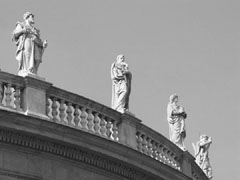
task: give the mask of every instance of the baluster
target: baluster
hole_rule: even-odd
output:
[[[171,157],[172,166],[176,169],[177,169],[176,157],[172,152],[170,157]]]
[[[79,115],[80,115],[79,110],[79,105],[76,105],[74,111],[74,119],[75,127],[77,128],[81,128],[80,120]]]
[[[171,153],[172,152],[168,150],[167,153],[168,162],[169,166],[173,167],[172,166]]]
[[[163,148],[164,149],[163,145],[160,145],[160,152],[162,161],[165,165],[166,162],[166,158],[164,152]]]
[[[72,112],[73,114],[72,107],[72,103],[68,102],[70,103],[67,103],[67,111],[66,109],[67,117],[68,125],[70,126],[74,126],[73,121],[72,123],[73,117]]]
[[[101,116],[100,127],[100,132],[102,136],[106,137],[107,136],[106,133],[107,132],[105,118],[102,114]]]
[[[50,108],[50,100],[48,96],[46,96],[46,114],[49,118]]]
[[[197,179],[194,172],[192,174],[193,180],[197,180]]]
[[[12,95],[11,84],[9,83],[8,82],[5,94],[6,98],[5,97],[6,106],[9,107],[11,106],[12,97],[10,96]]]
[[[2,101],[4,96],[4,87],[3,82],[0,82],[0,105],[2,105]]]
[[[173,163],[173,167],[176,169],[178,169],[177,162],[176,163],[175,158],[174,156],[172,161]]]
[[[164,155],[164,160],[165,164],[167,164],[168,166],[169,162],[167,154],[167,150],[164,146],[162,150]]]
[[[162,158],[161,149],[160,150],[161,145],[157,143],[156,148],[157,146],[157,157],[158,161],[162,162]]]
[[[94,113],[94,121],[93,119],[94,124],[94,128],[95,134],[100,135],[100,130],[99,132],[100,128],[100,124],[99,126],[100,120],[99,115],[96,111],[96,113]]]
[[[15,92],[14,96],[15,98],[14,103],[17,111],[21,110],[20,109],[20,102],[21,104],[20,99],[20,87],[18,86],[15,87]]]
[[[59,122],[58,118],[57,117],[58,113],[57,109],[58,107],[57,102],[57,98],[53,98],[52,103],[52,118],[54,122]]]
[[[137,147],[140,152],[143,152],[143,144],[142,146],[143,140],[141,136],[141,133],[139,132],[137,132],[137,145],[138,143]]]
[[[156,142],[153,141],[152,144],[152,157],[155,159],[157,159],[157,147]]]
[[[175,169],[179,170],[179,166],[178,159],[175,154],[172,154],[172,159],[173,165],[175,168]]]
[[[106,133],[108,138],[111,138],[111,133],[112,135],[111,128],[112,127],[110,119],[106,117],[107,124],[106,125],[107,132]]]
[[[199,179],[198,175],[194,172],[192,172],[193,180],[199,180]]]
[[[167,162],[168,165],[171,166],[173,165],[171,165],[170,154],[171,152],[168,150],[166,150]]]
[[[88,115],[87,119],[88,123],[88,130],[90,133],[94,133],[93,127],[94,125],[93,121],[94,119],[94,115],[93,117],[92,110],[90,109],[87,110]]]
[[[87,125],[87,121],[88,123],[87,118],[86,108],[85,107],[81,107],[81,116],[80,114],[82,129],[84,130],[88,130]]]
[[[146,154],[147,154],[148,150],[147,148],[147,144],[148,144],[146,135],[143,134],[142,137],[143,135],[143,153]]]
[[[161,162],[161,158],[159,146],[159,143],[156,142],[155,146],[156,144],[156,152],[155,150],[156,154],[156,158],[155,159]]]
[[[113,129],[112,127],[113,135],[113,139],[116,141],[118,141],[118,131],[117,122],[115,119],[113,122]]]
[[[64,100],[60,100],[59,112],[60,122],[64,124],[68,124],[67,123],[65,120],[65,101]]]
[[[162,156],[162,161],[165,165],[166,163],[166,156],[164,152],[164,148],[161,144],[160,149]]]
[[[178,158],[177,157],[176,155],[174,158],[175,166],[176,164],[176,169],[180,171],[180,162]]]
[[[152,156],[152,142],[150,141],[152,141],[148,136],[147,141],[147,147],[148,151],[147,149],[147,155]]]

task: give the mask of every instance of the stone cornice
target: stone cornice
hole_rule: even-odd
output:
[[[124,120],[129,122],[126,123],[131,124],[140,124],[142,121],[136,117],[133,116],[127,113],[123,113],[125,114],[122,114],[121,119],[122,122]]]
[[[1,71],[0,72],[0,82],[5,82],[7,83],[14,84],[21,87],[24,85],[24,78],[20,76],[18,76],[11,74]]]
[[[43,178],[29,175],[30,174],[25,174],[25,175],[17,173],[18,172],[9,171],[0,169],[0,176],[3,175],[1,176],[6,176],[12,178],[16,178],[20,180],[44,180]]]
[[[27,77],[24,77],[24,82],[26,87],[32,87],[43,90],[46,90],[52,86],[52,84],[42,80],[29,76],[25,76]]]
[[[9,129],[4,129],[0,128],[0,142],[10,144],[41,151],[42,152],[46,152],[73,160],[105,170],[132,180],[153,180],[157,178],[155,178],[137,169],[138,168],[131,167],[125,163],[116,161],[108,157],[108,158],[103,155],[98,155],[89,151],[87,151],[75,146],[67,144],[63,144],[59,142],[53,141],[52,140],[40,137],[30,134],[21,132],[13,131]],[[27,178],[23,176],[19,179],[33,180],[33,178]]]

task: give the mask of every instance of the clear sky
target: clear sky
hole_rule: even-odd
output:
[[[180,97],[179,102],[186,110],[189,116],[186,120],[187,130],[186,146],[192,154],[194,152],[190,143],[198,141],[200,134],[206,134],[214,138],[210,150],[210,159],[213,169],[214,180],[240,179],[239,171],[240,155],[239,131],[240,109],[239,101],[240,87],[239,75],[240,41],[240,0],[234,0],[88,0],[70,0],[66,1],[52,0],[41,1],[29,0],[0,0],[0,68],[4,71],[15,74],[17,73],[17,62],[15,58],[16,47],[11,41],[11,34],[17,21],[22,21],[22,16],[27,10],[35,14],[36,27],[40,29],[42,39],[47,39],[49,44],[43,57],[43,61],[39,69],[39,75],[56,86],[84,96],[109,106],[111,102],[111,90],[110,67],[118,54],[124,54],[133,76],[132,83],[132,90],[130,98],[130,110],[147,125],[168,138],[168,126],[166,118],[166,109],[169,97],[173,93],[178,93]]]

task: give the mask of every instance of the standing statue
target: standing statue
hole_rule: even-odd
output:
[[[125,58],[123,54],[117,56],[116,61],[112,64],[111,69],[112,89],[112,108],[122,113],[129,111],[129,98],[131,90],[131,81],[132,75],[128,68],[128,64],[125,62]]]
[[[19,63],[18,71],[18,75],[23,76],[27,76],[25,75],[32,74],[37,75],[38,67],[42,60],[42,56],[45,48],[46,48],[48,44],[46,40],[42,41],[40,38],[40,31],[33,26],[34,22],[35,23],[33,14],[29,12],[26,12],[23,16],[24,22],[18,22],[17,21],[15,30],[13,31],[13,35],[12,39],[15,43],[17,45],[16,58]]]
[[[209,157],[208,158],[210,144],[212,143],[212,139],[206,135],[202,135],[201,134],[200,139],[196,144],[192,143],[194,150],[195,154],[196,162],[204,172],[210,180],[213,176],[212,175],[212,169],[210,164]]]
[[[170,140],[180,148],[185,151],[187,150],[184,144],[184,140],[186,136],[185,124],[185,120],[187,117],[187,115],[183,107],[178,105],[177,103],[178,101],[178,95],[174,94],[170,96],[170,102],[168,103],[167,112],[167,119],[169,124],[169,128]]]

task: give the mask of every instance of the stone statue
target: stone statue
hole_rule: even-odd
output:
[[[206,135],[202,135],[201,134],[200,139],[196,144],[192,143],[194,150],[195,154],[196,162],[205,173],[208,177],[210,180],[213,176],[212,175],[212,169],[210,164],[209,157],[208,158],[210,143],[211,145],[212,141],[211,137],[210,137]]]
[[[18,75],[23,76],[25,76],[29,74],[37,75],[38,67],[42,60],[42,56],[45,48],[46,48],[48,43],[45,39],[43,42],[40,38],[40,31],[33,26],[34,22],[35,23],[33,14],[29,12],[26,12],[23,16],[24,22],[18,22],[17,21],[15,30],[13,31],[13,35],[12,39],[15,43],[17,45],[16,58],[19,63],[18,71]]]
[[[125,58],[123,54],[117,56],[116,61],[112,64],[111,68],[112,88],[112,108],[122,113],[129,111],[129,98],[131,90],[131,81],[132,75],[128,68],[128,64],[125,62]]]
[[[187,115],[183,107],[178,105],[177,103],[178,101],[178,95],[174,94],[170,96],[170,102],[168,103],[167,112],[167,117],[169,125],[169,130],[170,140],[180,148],[185,151],[187,150],[184,144],[184,140],[186,136],[185,124],[185,120],[187,117]]]

